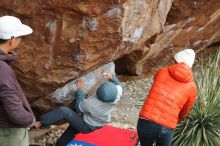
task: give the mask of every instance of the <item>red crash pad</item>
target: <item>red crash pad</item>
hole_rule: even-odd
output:
[[[91,144],[99,146],[136,146],[138,140],[138,136],[136,131],[128,130],[110,126],[106,126],[87,134],[82,134],[82,133],[75,135],[77,136],[73,139],[76,141],[82,141]]]

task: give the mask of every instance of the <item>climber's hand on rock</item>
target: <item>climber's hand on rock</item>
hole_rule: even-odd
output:
[[[103,75],[104,78],[108,80],[112,79],[113,76],[112,73],[108,72],[104,72]]]
[[[85,82],[79,79],[76,83],[77,87],[78,90],[82,90],[85,86]]]

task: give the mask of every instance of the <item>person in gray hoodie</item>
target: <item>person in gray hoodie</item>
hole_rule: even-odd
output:
[[[10,66],[14,59],[14,55],[12,51],[20,44],[21,37],[32,33],[32,29],[28,26],[21,23],[21,22],[18,18],[11,16],[4,16],[0,18],[0,146],[28,146],[29,142],[27,128],[33,126],[35,122],[35,117],[27,101],[17,80],[14,72]]]
[[[68,122],[70,126],[68,127],[57,142],[56,146],[66,146],[73,138],[77,133],[88,133],[102,127],[106,124],[110,122],[111,117],[111,113],[113,112],[116,105],[122,95],[122,87],[119,80],[114,76],[110,73],[104,73],[104,78],[109,80],[100,86],[94,94],[87,98],[85,98],[85,94],[81,91],[85,86],[83,81],[79,80],[77,83],[78,91],[74,94],[76,94],[76,112],[68,107],[60,107],[49,112],[41,116],[39,121],[36,122],[35,127],[38,128],[41,126],[46,126],[57,123],[62,120]],[[83,113],[82,117],[79,113]]]

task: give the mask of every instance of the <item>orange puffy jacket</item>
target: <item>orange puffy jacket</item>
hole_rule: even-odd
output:
[[[138,117],[142,118],[147,119],[156,123],[172,129],[176,128],[177,122],[182,120],[188,113],[193,105],[195,101],[197,93],[197,89],[193,79],[193,73],[191,69],[184,63],[178,63],[168,67],[160,69],[155,76],[153,85],[146,100],[145,101],[143,106]]]

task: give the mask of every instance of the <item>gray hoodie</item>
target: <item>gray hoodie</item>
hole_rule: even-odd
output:
[[[15,74],[11,68],[10,65],[14,58],[14,55],[10,55],[3,53],[0,48],[0,128],[23,128],[30,127],[34,124],[35,120],[35,117],[26,99],[18,82],[17,81]]]
[[[76,95],[76,101],[78,102],[79,106],[79,107],[78,111],[83,112],[83,118],[86,123],[92,126],[99,127],[103,126],[111,121],[111,114],[114,110],[117,103],[120,99],[122,95],[122,87],[119,80],[118,80],[116,76],[114,76],[110,81],[116,85],[117,91],[117,96],[114,102],[103,102],[100,100],[98,98],[96,94],[94,94],[91,96],[85,99],[85,94],[81,91],[77,91]],[[77,101],[77,100],[81,100],[79,101]]]

